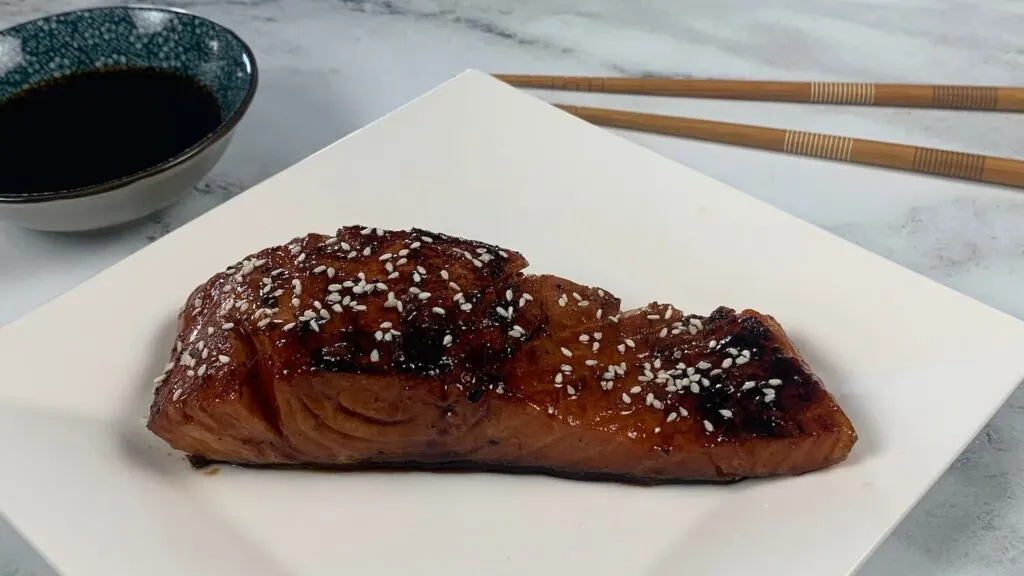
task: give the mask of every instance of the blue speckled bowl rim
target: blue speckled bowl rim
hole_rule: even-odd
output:
[[[205,21],[235,37],[243,49],[251,65],[250,84],[245,96],[232,115],[221,123],[216,130],[180,154],[150,168],[122,178],[87,187],[34,194],[12,194],[0,192],[0,204],[30,204],[86,197],[100,194],[124,187],[130,184],[177,167],[198,155],[230,133],[235,128],[247,111],[255,95],[259,81],[258,68],[255,56],[250,46],[235,32],[223,25],[189,11],[172,7],[136,4],[91,7],[65,11],[28,20],[0,29],[0,34],[27,24],[69,14],[96,11],[125,10],[153,10],[173,13]]]

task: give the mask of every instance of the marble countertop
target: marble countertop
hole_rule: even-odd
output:
[[[163,3],[195,11],[232,27],[254,46],[261,70],[261,90],[225,158],[183,203],[143,223],[114,232],[71,236],[36,234],[0,223],[0,325],[14,320],[214,206],[469,67],[496,72],[632,75],[648,74],[730,78],[945,83],[1014,84],[1024,73],[1019,31],[1024,27],[1024,4],[1018,0],[724,0],[713,2],[594,0],[179,0]],[[1017,317],[1024,318],[1024,195],[1005,189],[623,131],[625,137],[734,186],[896,262]],[[1024,573],[1024,391],[1019,389],[861,570],[860,575],[1008,575]],[[544,93],[546,99],[762,124],[1008,156],[1024,156],[1024,119],[1002,114],[827,107],[597,95]],[[0,576],[52,576],[52,570],[0,519]],[[90,0],[0,0],[0,27],[47,13],[98,3]]]

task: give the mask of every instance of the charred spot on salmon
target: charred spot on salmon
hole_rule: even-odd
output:
[[[400,347],[396,353],[393,364],[396,369],[409,372],[417,372],[429,376],[435,376],[447,373],[452,369],[452,359],[448,356],[449,348],[445,343],[450,331],[444,327],[432,326],[405,327]]]
[[[342,342],[320,349],[314,350],[312,354],[312,367],[317,370],[340,373],[347,373],[358,374],[363,372],[365,367],[364,365],[355,360],[353,347],[347,342]]]

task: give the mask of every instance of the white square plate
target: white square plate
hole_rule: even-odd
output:
[[[477,72],[469,72],[221,206],[0,331],[0,510],[67,576],[415,574],[463,575],[581,574],[598,575],[728,574],[844,575],[850,573],[942,472],[1024,377],[1024,324],[860,249],[763,203],[577,119]],[[144,428],[153,376],[160,371],[173,338],[173,316],[194,286],[239,257],[310,231],[330,231],[351,222],[393,228],[418,226],[505,245],[525,253],[533,269],[611,288],[629,307],[659,299],[704,314],[720,304],[755,308],[776,316],[789,330],[861,434],[848,463],[805,476],[718,486],[639,487],[493,474],[366,473],[333,474],[225,469],[215,476],[196,473]]]

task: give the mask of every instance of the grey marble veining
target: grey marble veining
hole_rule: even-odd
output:
[[[1019,32],[1024,28],[1024,3],[1017,0],[648,0],[641,2],[622,0],[179,0],[163,3],[192,10],[232,27],[254,46],[261,70],[260,92],[224,160],[185,202],[150,220],[114,232],[77,236],[35,234],[0,224],[0,324],[11,321],[231,197],[468,67],[497,72],[690,76],[771,79],[1013,84],[1024,76]],[[931,278],[1018,317],[1024,318],[1024,196],[1010,190],[622,131],[622,136],[721,180]],[[1017,392],[861,570],[862,576],[1024,574],[1024,392]],[[551,92],[538,95],[546,99],[777,126],[1009,156],[1024,156],[1024,119],[1009,115],[648,98]],[[52,576],[52,570],[0,520],[0,576]],[[0,25],[99,2],[87,0],[0,0]]]

